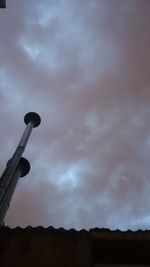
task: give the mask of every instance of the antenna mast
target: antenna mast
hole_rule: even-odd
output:
[[[27,125],[22,136],[18,145],[11,159],[9,160],[3,173],[0,180],[0,225],[3,225],[4,219],[11,199],[15,190],[19,177],[22,177],[28,174],[30,170],[30,165],[27,159],[23,158],[22,155],[25,149],[26,145],[31,133],[32,129],[36,127],[41,123],[41,119],[39,115],[38,114],[33,112],[30,112],[25,115],[24,120],[25,124]]]

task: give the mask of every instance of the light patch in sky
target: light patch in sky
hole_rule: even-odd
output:
[[[23,47],[25,51],[26,51],[29,56],[30,57],[34,60],[38,57],[40,50],[38,48],[29,46],[28,45],[24,45]]]
[[[37,64],[38,63],[44,68],[47,70],[54,71],[58,68],[61,63],[61,59],[59,62],[57,59],[57,50],[56,50],[52,48],[48,48],[43,46],[43,47],[38,46],[38,44],[31,44],[31,41],[27,39],[23,38],[20,39],[20,44],[23,49],[28,56],[30,58],[33,60],[37,60]]]
[[[70,166],[58,179],[58,185],[66,185],[71,188],[73,188],[77,187],[78,183],[78,172],[80,168],[77,164]]]
[[[34,60],[39,56],[40,50],[37,46],[31,45],[29,43],[25,38],[21,38],[19,42],[20,45],[24,50],[30,58]]]
[[[77,185],[77,179],[78,181],[77,172],[77,168],[74,166],[70,167],[69,167],[67,171],[61,175],[58,179],[58,183],[59,185],[66,184],[70,185],[72,187],[76,187]]]

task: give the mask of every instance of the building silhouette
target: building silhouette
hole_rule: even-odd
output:
[[[132,267],[130,266],[139,267],[150,266],[150,231],[138,231],[134,232],[130,231],[122,232],[118,230],[117,231],[113,231],[106,229],[100,229],[96,228],[88,231],[84,230],[77,231],[73,229],[67,230],[63,228],[56,229],[52,227],[44,228],[40,226],[35,228],[29,226],[23,229],[19,227],[12,229],[5,226],[0,228],[0,266],[3,267],[11,266],[20,267],[32,267],[36,266],[43,267],[105,267]]]
[[[6,8],[6,0],[0,0],[0,8]]]

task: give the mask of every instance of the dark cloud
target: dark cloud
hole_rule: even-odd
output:
[[[48,225],[80,228],[103,227],[126,229],[150,228],[149,212],[149,163],[150,143],[149,134],[150,130],[149,123],[150,110],[149,106],[150,98],[150,57],[149,53],[150,39],[150,30],[149,1],[124,1],[116,0],[108,1],[104,0],[98,1],[41,1],[22,1],[16,0],[7,2],[7,10],[0,10],[0,89],[1,147],[0,166],[2,172],[8,159],[12,154],[24,128],[23,117],[25,113],[32,110],[37,112],[41,115],[42,123],[39,128],[34,129],[24,155],[30,160],[32,168],[30,174],[19,182],[6,219],[6,223],[11,226],[22,225]]]

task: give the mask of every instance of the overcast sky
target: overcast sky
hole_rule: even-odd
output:
[[[25,151],[24,156],[30,161],[31,170],[27,177],[20,179],[4,223],[10,227],[36,225],[82,229],[87,229],[95,227],[126,230],[150,229],[150,51],[150,0],[29,0],[7,0],[7,9],[0,9],[0,120],[1,124],[0,133],[0,172],[2,173],[8,160],[12,155],[24,130],[25,126],[23,119],[25,114],[30,111],[34,111],[40,114],[42,120],[41,125],[33,130]]]

